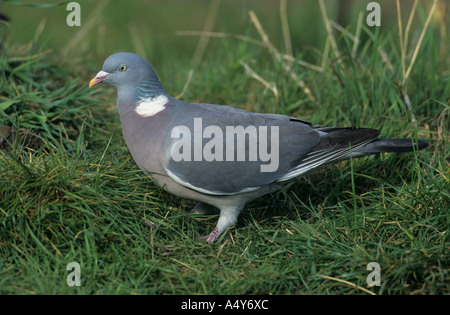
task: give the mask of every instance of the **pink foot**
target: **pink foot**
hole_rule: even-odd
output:
[[[216,241],[220,234],[220,233],[217,227],[207,236],[198,237],[200,238],[198,239],[202,241],[206,239],[206,243],[211,244]]]

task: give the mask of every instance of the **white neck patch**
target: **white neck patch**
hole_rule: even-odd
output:
[[[155,115],[165,109],[165,105],[169,102],[168,98],[164,95],[160,95],[158,96],[153,98],[149,98],[141,99],[139,103],[135,109],[135,111],[139,116],[144,117],[150,117]]]

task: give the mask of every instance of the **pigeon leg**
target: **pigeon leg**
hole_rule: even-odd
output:
[[[190,214],[196,214],[204,216],[208,216],[215,215],[219,214],[220,210],[217,208],[208,204],[200,202],[199,202],[189,211],[187,212]],[[190,219],[188,216],[185,220],[190,221]],[[194,219],[196,220],[195,216]]]
[[[215,207],[205,203],[200,202],[198,203],[197,203],[193,209],[188,212],[190,213],[206,215],[210,215],[219,214],[219,209]]]
[[[216,241],[221,234],[225,231],[231,226],[235,225],[237,221],[238,216],[240,212],[243,207],[243,205],[238,207],[221,209],[220,212],[220,216],[217,225],[214,229],[209,235],[206,239],[206,243],[210,244]]]

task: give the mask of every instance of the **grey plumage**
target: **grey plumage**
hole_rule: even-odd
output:
[[[262,195],[279,189],[288,181],[325,163],[382,152],[408,152],[425,148],[428,144],[421,140],[414,142],[410,139],[378,139],[380,132],[374,129],[360,128],[318,127],[297,118],[282,115],[254,113],[222,105],[188,103],[171,97],[163,88],[151,66],[139,56],[129,53],[118,53],[107,58],[102,69],[90,83],[90,87],[103,82],[115,86],[118,92],[117,104],[125,140],[137,165],[153,178],[158,185],[175,195],[200,202],[194,209],[195,212],[208,212],[215,208],[221,210],[217,226],[205,240],[209,243],[214,242],[222,232],[235,223],[238,215],[245,203]],[[184,135],[194,135],[185,141]],[[176,158],[177,154],[182,155],[184,159]]]

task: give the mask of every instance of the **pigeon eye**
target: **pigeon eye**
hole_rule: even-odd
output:
[[[120,65],[119,68],[120,71],[124,71],[128,68],[124,65]]]

